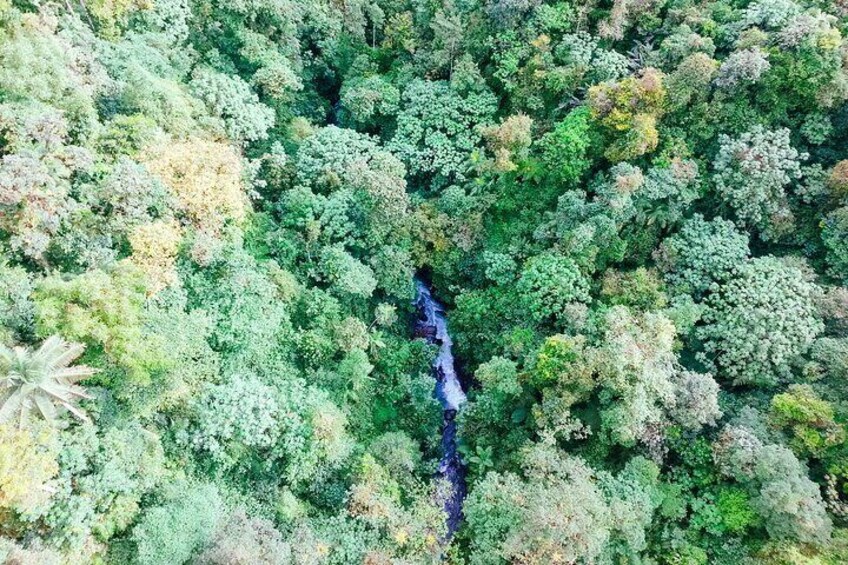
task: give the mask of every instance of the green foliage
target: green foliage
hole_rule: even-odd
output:
[[[88,425],[64,433],[59,458],[60,470],[54,503],[44,518],[50,529],[50,537],[55,543],[67,545],[77,551],[93,537],[104,542],[128,529],[134,522],[140,510],[142,499],[154,490],[167,476],[165,455],[158,435],[134,421],[100,430]]]
[[[221,516],[222,502],[216,488],[210,484],[184,484],[168,495],[161,505],[153,506],[146,510],[132,531],[132,540],[136,547],[136,561],[142,565],[161,565],[187,561],[211,539]]]
[[[75,203],[70,197],[73,182],[77,176],[91,170],[93,157],[86,149],[68,144],[68,120],[51,112],[46,115],[11,117],[7,135],[11,137],[11,146],[21,152],[4,155],[0,161],[0,185],[2,189],[3,216],[0,220],[0,228],[8,234],[12,250],[36,261],[45,262],[45,254],[59,234],[62,223],[70,217],[75,209]],[[33,111],[29,108],[7,108],[6,111],[22,110],[28,114]]]
[[[256,94],[251,91],[248,84],[238,77],[220,73],[208,68],[198,68],[193,75],[190,85],[199,98],[205,102],[212,114],[223,120],[225,129],[230,139],[242,143],[266,139],[268,130],[274,123],[273,111],[260,103]]]
[[[33,295],[36,306],[36,327],[39,335],[59,334],[68,339],[80,342],[102,353],[134,382],[148,383],[151,373],[162,366],[163,360],[155,337],[144,331],[142,323],[142,309],[145,297],[145,288],[138,272],[127,266],[120,266],[111,272],[91,271],[67,280],[58,274],[41,280]]]
[[[330,283],[331,287],[343,295],[351,295],[366,298],[370,297],[377,286],[377,282],[370,267],[363,264],[340,247],[328,247],[323,250],[321,257],[321,279]]]
[[[800,454],[808,453],[814,456],[820,456],[828,448],[842,443],[845,438],[845,432],[842,426],[834,421],[834,409],[830,403],[820,398],[809,385],[790,385],[788,392],[776,395],[772,398],[769,416],[775,426],[789,430],[791,437],[790,444]]]
[[[683,428],[696,430],[705,425],[713,426],[722,415],[718,399],[720,387],[711,375],[684,371],[675,377],[676,391],[674,401],[670,403],[670,414]]]
[[[408,224],[409,200],[406,192],[405,167],[395,156],[381,148],[371,137],[346,129],[331,126],[319,130],[302,144],[297,152],[296,167],[297,180],[300,186],[282,196],[284,224],[292,229],[303,230],[304,250],[311,260],[315,240],[326,246],[320,252],[319,278],[336,284],[342,294],[369,297],[378,284],[391,295],[405,298],[409,296],[411,272],[411,259],[408,252]]]
[[[610,535],[610,510],[603,496],[591,481],[589,469],[579,460],[558,457],[559,467],[534,470],[533,482],[525,482],[513,474],[501,475],[490,473],[475,488],[465,507],[471,542],[470,563],[506,563],[516,559],[523,559],[531,562],[593,560],[600,556]]]
[[[70,133],[78,139],[89,135],[95,127],[96,117],[94,98],[98,91],[105,86],[106,78],[101,65],[87,53],[91,30],[83,28],[73,35],[58,35],[58,22],[46,12],[23,14],[14,9],[8,10],[9,14],[4,19],[2,48],[0,46],[0,81],[3,85],[3,101],[20,101],[29,100],[48,104],[63,111],[67,117]]]
[[[448,83],[416,80],[408,85],[402,94],[403,108],[397,118],[397,129],[388,147],[404,161],[411,175],[423,179],[423,184],[438,190],[455,181],[465,180],[469,168],[471,155],[481,142],[481,135],[476,125],[488,125],[495,110],[495,98],[489,91],[473,92],[463,95],[452,88]]]
[[[0,324],[4,329],[5,335],[0,336],[0,341],[7,342],[13,337],[23,337],[31,334],[35,312],[35,308],[30,296],[33,289],[33,282],[27,271],[19,267],[13,267],[3,263],[0,267]]]
[[[241,509],[234,512],[224,520],[220,521],[215,534],[207,548],[197,557],[196,562],[206,565],[225,565],[233,563],[251,563],[273,565],[281,565],[292,562],[292,545],[284,540],[282,534],[276,530],[273,523],[263,518],[250,517]]]
[[[538,353],[533,373],[533,378],[536,384],[541,387],[556,383],[563,385],[567,388],[576,387],[576,393],[586,392],[591,389],[592,384],[591,375],[587,375],[577,369],[577,361],[581,352],[581,343],[575,339],[560,335],[547,338]]]
[[[756,465],[755,474],[760,483],[758,495],[754,500],[754,504],[763,517],[767,530],[772,537],[779,539],[794,539],[803,543],[822,544],[831,536],[831,522],[821,499],[819,487],[806,476],[805,469],[789,450],[781,446],[772,445],[762,448]]]
[[[823,329],[815,303],[819,288],[808,279],[801,267],[773,257],[764,257],[751,260],[738,269],[738,274],[718,289],[708,300],[708,308],[704,316],[705,325],[697,330],[697,337],[703,341],[705,351],[704,360],[711,358],[720,375],[740,385],[773,385],[789,376],[789,364],[793,356],[804,353],[811,342]]]
[[[0,492],[0,506],[6,510],[13,510],[26,515],[37,515],[48,503],[52,493],[53,481],[58,471],[57,456],[57,443],[54,436],[47,427],[32,426],[28,429],[22,429],[12,425],[5,424],[0,427]]]
[[[716,172],[714,180],[718,194],[735,212],[741,224],[757,228],[765,239],[778,237],[792,228],[793,215],[788,205],[785,189],[793,180],[801,178],[800,162],[807,158],[807,154],[800,153],[791,146],[789,130],[768,131],[759,126],[735,139],[725,136],[719,137],[720,149],[712,165]]]
[[[122,110],[124,114],[145,116],[154,124],[166,131],[184,135],[197,128],[197,121],[203,114],[203,103],[190,95],[188,89],[182,84],[184,68],[179,63],[171,61],[167,52],[161,50],[148,38],[147,42],[143,36],[134,35],[119,43],[103,45],[103,64],[110,77],[115,81],[112,103]],[[114,127],[125,122],[119,118]]]
[[[780,445],[772,444],[764,445],[749,429],[738,427],[726,429],[716,444],[716,460],[723,472],[746,485],[752,495],[751,504],[763,521],[771,537],[781,540],[786,539],[814,545],[825,543],[831,533],[831,521],[825,509],[818,486],[807,477],[806,469],[790,450]]]
[[[662,283],[655,271],[650,271],[641,267],[634,271],[626,272],[607,271],[602,281],[601,296],[612,305],[622,305],[638,310],[658,310],[664,308],[667,304],[667,300]]]
[[[844,3],[819,0],[584,2],[549,0],[299,2],[295,0],[0,2],[0,421],[0,561],[19,563],[480,563],[834,564],[845,562],[847,312],[848,97]],[[416,271],[444,303],[457,366],[469,395],[449,427],[433,390],[433,347],[411,335]],[[448,533],[443,510],[449,485],[433,476],[445,461],[443,430],[456,431],[457,453],[468,466],[464,522]],[[85,418],[59,418],[65,408]]]
[[[279,407],[275,399],[274,389],[261,383],[254,377],[233,376],[226,383],[218,385],[210,384],[204,387],[195,409],[198,419],[197,428],[192,435],[192,443],[196,448],[209,452],[212,457],[226,465],[238,458],[243,450],[268,448],[274,445],[278,439],[277,419]]]
[[[367,77],[352,79],[345,82],[340,93],[340,98],[342,106],[349,116],[352,124],[362,127],[372,127],[380,122],[395,115],[399,109],[400,95],[398,89],[382,76],[375,75]]]
[[[718,218],[708,221],[698,214],[684,223],[679,232],[668,238],[663,242],[656,255],[657,262],[666,275],[666,279],[676,291],[699,296],[708,291],[714,283],[724,283],[738,266],[744,263],[749,256],[748,237],[736,229],[731,222]]]
[[[751,506],[749,497],[744,490],[736,488],[730,487],[721,490],[716,500],[716,506],[721,517],[722,530],[727,532],[736,533],[740,532],[758,523],[758,516]]]
[[[247,370],[263,374],[272,374],[286,366],[290,352],[283,346],[281,340],[291,334],[286,305],[277,299],[277,288],[266,274],[260,269],[255,260],[240,249],[235,249],[230,253],[222,253],[204,269],[200,269],[186,276],[189,308],[201,308],[210,316],[213,327],[210,342],[212,348],[221,353],[225,367],[235,372]]]
[[[604,473],[596,484],[591,471],[581,459],[569,457],[550,446],[539,446],[526,453],[525,480],[511,473],[504,474],[490,473],[476,485],[466,503],[466,512],[471,543],[470,563],[505,563],[520,559],[532,563],[611,559],[617,554],[622,556],[641,551],[645,546],[644,529],[650,522],[653,511],[659,499],[651,497],[658,470],[653,464],[641,459],[633,459],[617,478]]]
[[[664,408],[675,401],[675,386],[673,380],[676,370],[673,348],[675,330],[670,320],[661,314],[652,312],[642,315],[635,315],[626,308],[619,306],[609,310],[606,315],[606,330],[599,354],[600,383],[603,388],[602,399],[604,407],[601,416],[603,426],[616,444],[631,445],[638,440],[648,442],[655,426],[663,420]]]
[[[542,160],[552,181],[568,185],[579,181],[591,165],[591,161],[587,156],[595,141],[592,136],[592,132],[589,111],[583,107],[572,111],[548,133],[541,140]]]
[[[530,313],[539,321],[553,318],[561,321],[569,317],[569,307],[590,301],[588,283],[576,264],[569,258],[554,254],[547,254],[532,258],[523,268],[518,284],[518,290],[526,298]]]
[[[848,276],[848,250],[844,244],[846,235],[846,230],[848,230],[848,209],[841,207],[828,214],[822,223],[822,240],[827,249],[827,260],[830,271],[830,273],[841,281],[845,281]]]
[[[345,461],[351,450],[351,440],[346,431],[347,422],[344,414],[317,389],[309,389],[300,379],[277,383],[273,386],[264,385],[254,377],[232,376],[222,385],[208,385],[201,393],[194,410],[197,423],[188,439],[194,447],[209,456],[222,468],[261,466],[278,469],[292,487],[298,487],[307,481],[319,478]]]
[[[653,68],[645,68],[636,76],[627,77],[616,83],[609,82],[591,87],[588,94],[593,117],[617,138],[605,151],[605,156],[615,162],[633,159],[650,152],[656,148],[658,143],[657,118],[662,114],[666,91],[663,85],[664,77],[662,72]]]

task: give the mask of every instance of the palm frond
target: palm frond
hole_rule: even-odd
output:
[[[62,344],[68,349],[52,358],[51,359],[51,364],[54,368],[58,369],[67,367],[82,354],[85,348],[82,344],[66,344]]]
[[[46,396],[36,395],[34,398],[35,404],[44,419],[49,422],[54,422],[57,418],[58,414],[55,406]]]
[[[55,373],[57,379],[61,379],[70,383],[74,383],[99,373],[98,369],[86,366],[77,366],[75,367],[69,367],[57,370]]]
[[[58,336],[51,336],[44,341],[36,351],[22,347],[9,348],[0,345],[0,423],[17,419],[20,426],[25,426],[31,412],[36,411],[47,421],[53,423],[58,419],[57,407],[62,407],[81,420],[88,421],[86,413],[74,405],[74,401],[81,398],[90,398],[83,388],[73,384],[97,373],[96,369],[85,366],[69,366],[72,362],[80,356],[84,349],[83,345],[68,343]]]

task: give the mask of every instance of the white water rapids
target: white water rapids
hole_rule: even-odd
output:
[[[420,327],[435,327],[435,335],[431,339],[440,347],[438,355],[434,363],[438,383],[436,389],[437,395],[445,410],[452,410],[457,411],[466,400],[466,396],[459,381],[455,369],[451,338],[448,332],[444,306],[434,299],[429,288],[421,281],[416,278],[417,303],[423,318],[419,323]]]

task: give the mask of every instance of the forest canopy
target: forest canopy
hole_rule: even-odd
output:
[[[836,565],[848,563],[848,8],[846,0],[73,0],[0,0],[0,562],[14,564],[245,565],[452,564]],[[434,393],[433,363],[441,345],[414,332],[416,277],[443,303],[467,396],[454,422],[467,488],[460,527],[449,530],[444,511],[452,487],[442,477],[444,411]]]

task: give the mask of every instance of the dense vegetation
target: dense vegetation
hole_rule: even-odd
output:
[[[467,565],[584,563],[834,565],[848,562],[848,43],[848,3],[841,0],[154,0],[0,0],[0,561],[25,564],[387,564],[448,562]],[[448,305],[453,341],[472,389],[459,417],[459,436],[469,475],[464,524],[448,544],[444,539],[445,484],[435,478],[442,415],[429,370],[436,349],[411,335],[413,276],[419,271]]]

